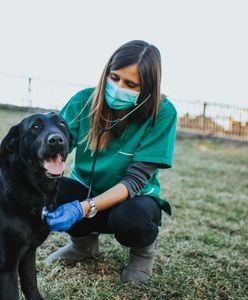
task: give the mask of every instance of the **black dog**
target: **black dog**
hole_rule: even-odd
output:
[[[19,124],[11,128],[9,132],[0,145],[0,300],[14,300],[19,299],[18,290],[18,272],[19,274],[22,291],[27,299],[38,300],[44,299],[40,295],[37,284],[35,260],[36,248],[42,244],[47,237],[50,231],[49,227],[41,218],[43,207],[53,211],[56,207],[56,197],[59,186],[60,180],[64,170],[64,162],[67,156],[70,145],[70,134],[67,126],[63,119],[57,114],[51,112],[44,114],[36,114],[26,118]]]

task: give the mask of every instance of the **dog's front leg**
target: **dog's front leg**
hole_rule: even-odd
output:
[[[12,271],[1,269],[0,270],[0,300],[17,300],[19,299],[18,286],[18,278],[17,273],[16,271]]]
[[[19,266],[19,274],[20,278],[21,288],[27,300],[45,300],[41,296],[39,292],[37,284],[36,267],[35,261],[36,257],[36,253],[35,250],[32,250],[26,254],[21,260]]]

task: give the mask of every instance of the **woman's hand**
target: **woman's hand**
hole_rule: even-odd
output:
[[[84,216],[84,214],[82,206],[79,200],[75,200],[75,201],[64,204],[60,206],[55,210],[51,212],[46,211],[45,214],[46,220],[52,231],[66,231],[76,222],[81,220]]]

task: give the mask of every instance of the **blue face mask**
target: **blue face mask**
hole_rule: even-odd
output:
[[[121,110],[130,108],[136,105],[140,93],[128,89],[120,88],[110,79],[108,77],[106,82],[105,89],[105,99],[109,107],[116,110]]]

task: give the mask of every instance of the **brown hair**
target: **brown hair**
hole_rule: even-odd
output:
[[[87,136],[86,137],[88,147],[93,151],[96,150],[98,137],[100,133],[99,124],[100,124],[102,128],[109,128],[112,124],[106,120],[113,120],[119,117],[121,112],[109,108],[105,101],[105,82],[111,70],[118,70],[124,67],[134,64],[138,65],[141,84],[140,94],[137,103],[139,104],[150,95],[149,100],[144,103],[139,109],[129,116],[127,120],[123,121],[122,130],[123,131],[130,121],[134,120],[137,122],[144,123],[147,119],[151,117],[151,127],[154,124],[158,111],[160,100],[161,68],[161,58],[159,50],[154,46],[143,41],[138,40],[134,40],[123,45],[114,52],[107,63],[100,78],[99,82],[93,94],[93,98],[91,108],[91,127]],[[111,132],[103,132],[99,145],[99,149],[102,150],[108,146],[110,140]]]

